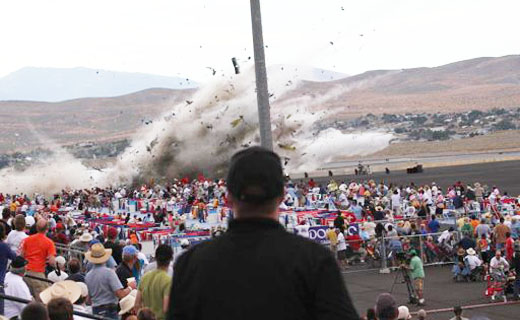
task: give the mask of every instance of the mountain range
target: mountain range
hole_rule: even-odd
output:
[[[0,100],[16,100],[35,101],[56,102],[79,98],[110,97],[123,95],[151,88],[184,89],[190,89],[198,86],[197,82],[187,78],[159,76],[150,74],[121,72],[84,68],[46,68],[26,67],[0,78]]]
[[[277,88],[269,87],[276,95],[271,100],[272,108],[280,108],[288,104],[307,104],[311,110],[329,110],[329,118],[346,119],[368,114],[399,113],[449,113],[476,109],[507,108],[520,107],[520,55],[513,55],[497,58],[479,58],[457,62],[437,67],[394,70],[376,70],[349,77],[341,74],[325,74],[326,72],[300,77],[316,81],[303,80],[279,96],[276,92]],[[86,141],[112,141],[128,138],[141,126],[176,103],[190,99],[198,88],[160,88],[146,89],[121,96],[98,98],[93,97],[56,102],[12,101],[0,101],[0,124],[4,132],[0,137],[0,152],[11,152],[22,149],[27,150],[44,144],[43,135],[61,144],[68,144]],[[270,77],[275,72],[287,72],[288,65],[268,69]],[[41,87],[57,86],[61,84],[48,84],[39,77]],[[3,86],[4,77],[0,82],[0,92],[9,92]],[[66,92],[69,84],[63,84]],[[115,90],[106,94],[111,96]],[[46,94],[42,88],[41,94]]]

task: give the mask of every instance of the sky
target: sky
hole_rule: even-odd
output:
[[[14,1],[0,0],[0,32],[2,44],[0,51],[0,78],[25,66],[44,67],[78,67],[188,77],[202,82],[211,79],[213,73],[208,67],[229,73],[233,72],[232,57],[236,57],[242,69],[253,65],[253,49],[249,0],[84,0],[18,0]],[[267,65],[282,64],[311,66],[345,73],[351,75],[374,69],[397,69],[415,67],[430,67],[476,57],[520,54],[519,28],[520,1],[515,0],[300,0],[261,0],[266,59]]]

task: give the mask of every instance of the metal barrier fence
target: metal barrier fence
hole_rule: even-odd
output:
[[[73,258],[77,258],[80,262],[82,266],[83,265],[84,259],[84,255],[86,251],[78,248],[71,247],[70,245],[66,245],[59,243],[55,243],[56,253],[57,251],[57,256],[62,256],[67,260],[65,261],[69,261]]]
[[[347,240],[347,251],[346,255],[351,267],[344,273],[380,270],[380,272],[388,272],[394,268],[398,268],[404,258],[404,254],[410,249],[415,249],[423,262],[424,266],[453,264],[456,244],[461,240],[461,234],[459,231],[452,231],[449,238],[441,242],[437,241],[443,232],[412,235],[402,235],[390,237],[386,235],[368,240]]]
[[[29,304],[30,303],[34,301],[24,299],[17,297],[6,295],[2,293],[0,293],[0,299],[12,301],[25,304]],[[111,320],[108,318],[104,317],[86,313],[74,310],[73,313],[75,315],[86,318],[97,320]]]

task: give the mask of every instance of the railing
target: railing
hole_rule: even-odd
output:
[[[24,299],[17,297],[12,296],[3,294],[4,293],[0,293],[0,299],[2,299],[16,302],[26,304],[33,302],[34,301]],[[97,320],[111,320],[108,318],[104,317],[86,313],[74,310],[73,313],[75,315],[86,318]]]
[[[59,243],[55,243],[55,245],[56,251],[58,256],[62,256],[67,260],[65,261],[70,261],[70,259],[75,258],[79,260],[82,265],[84,260],[84,255],[86,251],[63,244]]]
[[[368,240],[347,240],[347,259],[352,266],[344,273],[379,270],[384,273],[399,267],[402,253],[407,253],[402,247],[407,247],[410,249],[415,249],[425,266],[453,264],[454,253],[454,248],[461,238],[461,234],[457,231],[452,231],[449,242],[438,243],[437,240],[443,232],[412,235],[402,235],[395,237],[390,237],[386,235]],[[353,243],[355,246],[360,245],[360,250],[352,250]],[[399,241],[401,245],[396,245],[395,240]]]

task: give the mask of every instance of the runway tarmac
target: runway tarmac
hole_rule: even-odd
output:
[[[434,266],[425,268],[425,292],[426,306],[418,307],[414,305],[408,305],[411,312],[417,311],[421,308],[428,310],[451,308],[457,305],[464,306],[490,303],[490,299],[484,296],[486,282],[456,282],[452,281],[451,265],[447,266]],[[392,294],[399,305],[406,305],[408,301],[408,296],[405,284],[399,283],[393,284],[397,273],[385,274],[380,274],[376,271],[344,274],[344,279],[352,299],[360,315],[364,314],[368,308],[373,307],[377,298],[380,293],[390,292],[393,288]],[[463,315],[469,318],[473,316],[484,316],[493,320],[503,320],[518,319],[520,305],[508,305],[506,306],[493,306],[465,311]],[[451,311],[427,315],[427,319],[432,320],[450,319],[454,315]]]
[[[433,182],[445,188],[459,180],[466,184],[472,184],[476,182],[490,186],[496,185],[502,193],[505,192],[512,196],[516,196],[520,195],[520,160],[512,160],[510,161],[505,161],[463,165],[429,168],[425,165],[423,173],[411,174],[407,174],[405,170],[400,170],[392,171],[388,175],[383,172],[379,172],[369,175],[362,176],[348,175],[334,175],[333,178],[337,181],[362,181],[372,179],[378,182],[382,181],[396,185],[407,185],[413,182],[417,185],[431,184]],[[331,177],[313,177],[317,182],[327,184]]]

